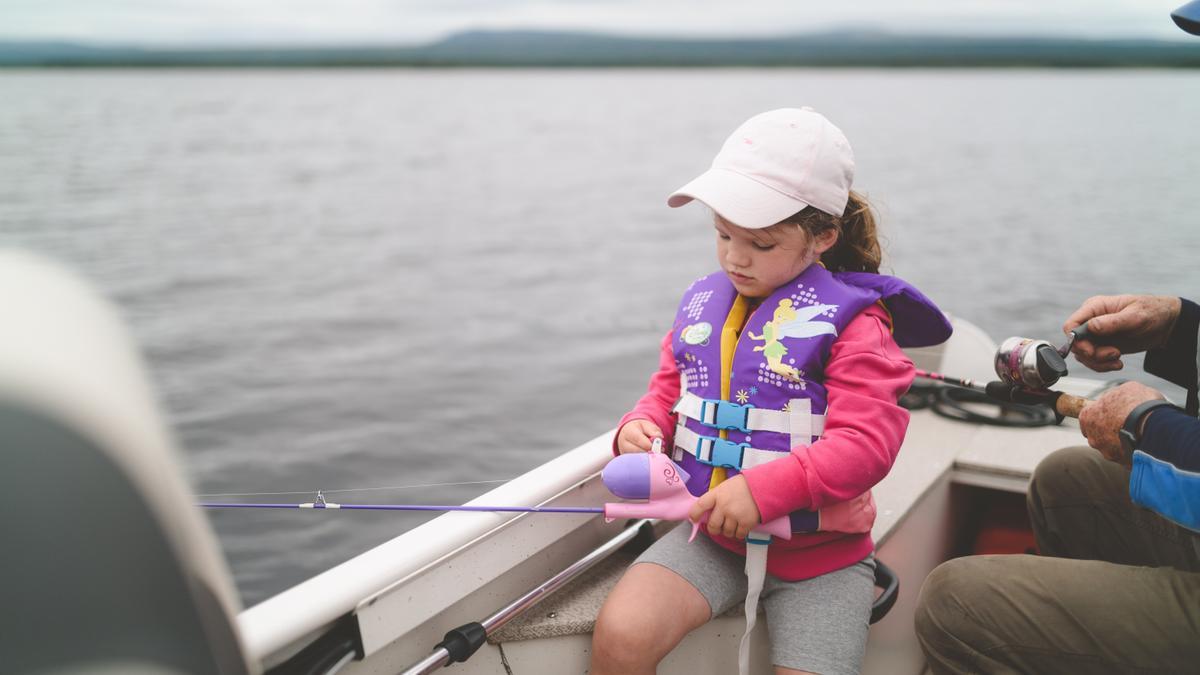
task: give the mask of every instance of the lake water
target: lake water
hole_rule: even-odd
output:
[[[971,319],[997,338],[1019,335],[1056,339],[1062,319],[1088,294],[1130,292],[1197,294],[1200,73],[1183,71],[643,70],[0,71],[0,245],[38,250],[81,270],[120,305],[144,349],[198,494],[302,491],[268,499],[310,501],[314,491],[511,478],[610,428],[642,391],[680,294],[690,280],[715,268],[711,230],[702,208],[667,209],[665,195],[705,169],[724,137],[746,117],[769,108],[810,104],[843,128],[858,154],[857,184],[881,211],[888,270],[915,283],[945,309]],[[246,604],[252,604],[424,521],[418,513],[237,512],[210,513]],[[342,501],[462,503],[493,486],[478,484],[339,494]]]

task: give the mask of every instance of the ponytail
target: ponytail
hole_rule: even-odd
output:
[[[851,190],[844,215],[840,217],[833,216],[811,207],[807,207],[786,221],[799,224],[811,237],[830,229],[836,229],[839,235],[836,244],[821,255],[821,261],[827,269],[834,272],[843,271],[878,273],[882,260],[882,252],[877,236],[877,225],[875,213],[865,197]]]

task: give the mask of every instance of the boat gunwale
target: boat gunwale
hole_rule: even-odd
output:
[[[281,654],[298,649],[340,617],[421,574],[445,559],[529,515],[521,513],[454,512],[445,514],[385,542],[241,612],[236,619],[248,654],[252,659],[269,662],[278,660]],[[566,494],[595,477],[611,456],[612,431],[610,430],[480,496],[466,504],[541,504]]]

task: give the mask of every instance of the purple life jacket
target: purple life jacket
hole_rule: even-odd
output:
[[[673,323],[673,350],[681,382],[681,397],[673,411],[680,416],[675,432],[673,457],[690,476],[686,486],[694,496],[708,491],[714,466],[725,467],[728,475],[778,458],[796,445],[809,445],[821,436],[827,404],[824,371],[832,346],[847,324],[863,310],[881,299],[893,318],[893,336],[901,347],[934,345],[948,339],[952,328],[934,303],[902,279],[878,274],[850,272],[832,273],[815,263],[762,301],[741,325],[746,299],[741,297],[722,270],[693,282],[684,295]],[[817,512],[799,510],[791,515],[794,532],[816,531]],[[727,396],[722,393],[722,333],[728,333],[732,358]]]

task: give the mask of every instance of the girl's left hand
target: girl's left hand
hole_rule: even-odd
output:
[[[713,535],[723,535],[730,538],[745,539],[749,532],[760,524],[760,513],[743,476],[738,475],[724,481],[697,499],[690,510],[688,519],[697,523],[707,511],[711,511],[708,518],[707,527],[708,532]]]

